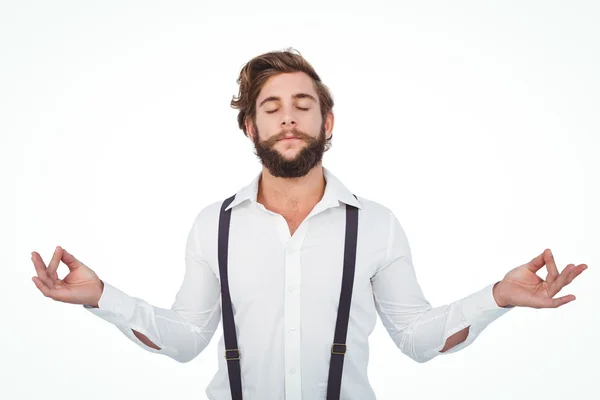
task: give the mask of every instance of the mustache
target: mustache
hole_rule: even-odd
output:
[[[279,140],[283,139],[290,134],[296,137],[306,141],[311,138],[309,135],[304,132],[300,131],[295,128],[294,128],[290,130],[284,130],[279,133],[271,138],[272,142],[275,142]]]

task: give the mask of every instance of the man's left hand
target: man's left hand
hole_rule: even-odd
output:
[[[556,308],[575,300],[575,296],[571,294],[556,298],[553,298],[561,289],[570,283],[587,268],[587,264],[580,264],[576,266],[572,264],[567,265],[559,275],[551,250],[547,248],[544,252],[527,263],[515,268],[506,274],[502,281],[497,282],[493,289],[493,295],[498,305],[502,307],[515,306],[538,308]],[[548,274],[545,281],[535,273],[545,265],[547,266]]]

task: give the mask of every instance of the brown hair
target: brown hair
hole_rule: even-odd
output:
[[[303,72],[312,78],[315,90],[318,96],[323,124],[328,113],[332,110],[334,103],[332,96],[327,86],[323,84],[319,76],[314,69],[298,51],[292,48],[288,48],[282,51],[272,51],[255,57],[244,65],[237,80],[239,87],[238,97],[234,96],[231,102],[231,107],[239,110],[237,119],[239,128],[248,136],[245,125],[246,118],[250,117],[252,121],[256,122],[256,100],[264,84],[270,77],[282,73]]]

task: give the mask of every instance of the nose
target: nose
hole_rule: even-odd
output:
[[[296,122],[294,118],[291,114],[287,113],[286,114],[281,122],[282,129],[283,128],[292,128],[296,126]]]

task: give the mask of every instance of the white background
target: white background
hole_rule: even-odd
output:
[[[0,7],[0,78],[1,258],[0,399],[200,399],[217,366],[216,345],[221,326],[207,349],[187,365],[142,350],[111,325],[78,306],[54,302],[41,294],[34,285],[30,251],[39,251],[48,263],[55,246],[61,245],[116,287],[161,307],[170,307],[183,277],[185,240],[195,216],[204,206],[233,194],[261,170],[250,142],[236,126],[237,112],[229,107],[242,64],[264,52],[293,47],[306,57],[334,93],[336,122],[332,147],[323,163],[355,193],[392,208],[406,230],[421,287],[434,307],[456,300],[502,278],[504,274],[550,247],[561,271],[568,263],[587,263],[590,268],[559,294],[576,294],[577,300],[558,309],[516,309],[491,324],[469,348],[419,365],[397,350],[379,322],[371,338],[370,379],[379,399],[598,399],[600,371],[599,221],[600,136],[600,6],[595,1],[411,2],[245,2],[69,1],[3,1]],[[61,279],[68,268],[58,268]]]

